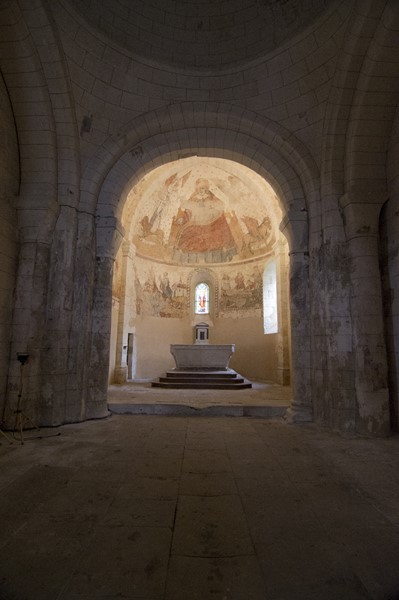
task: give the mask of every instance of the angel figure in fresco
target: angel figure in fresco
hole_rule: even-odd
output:
[[[180,211],[183,224],[177,238],[177,248],[185,252],[200,253],[210,252],[216,250],[225,250],[236,249],[235,242],[225,215],[223,201],[210,189],[209,180],[200,177],[196,182],[195,190],[191,195],[186,202],[182,203]]]
[[[140,237],[142,241],[155,245],[159,245],[162,246],[163,242],[164,232],[160,229],[154,230],[153,225],[153,221],[149,219],[149,218],[146,214],[140,221],[141,229],[141,233]]]
[[[247,247],[250,248],[252,243],[258,241],[262,242],[265,247],[269,246],[274,240],[274,234],[271,223],[270,218],[266,215],[260,223],[254,217],[246,216],[245,215],[240,218],[245,225],[248,233],[244,237],[244,242]]]
[[[178,179],[178,174],[174,173],[164,181],[161,187],[152,198],[154,208],[151,214],[147,214],[142,217],[140,221],[141,230],[139,234],[140,241],[147,245],[149,244],[157,247],[161,253],[164,245],[165,226],[164,221],[164,214],[167,207],[174,199],[179,197],[182,187],[191,173],[186,174],[182,177]]]

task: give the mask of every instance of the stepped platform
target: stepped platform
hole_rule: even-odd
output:
[[[166,375],[151,383],[152,387],[171,389],[192,389],[237,390],[248,389],[252,387],[251,382],[247,380],[231,369],[227,369],[222,371],[209,369],[205,370],[199,369],[174,369],[166,373]]]
[[[163,388],[153,387],[150,379],[132,381],[122,384],[109,386],[108,395],[108,408],[111,414],[125,414],[161,416],[177,416],[184,417],[188,416],[209,417],[244,417],[268,419],[282,418],[285,414],[290,405],[292,394],[291,388],[270,382],[251,382],[252,387],[239,390],[223,389],[218,388],[214,389]]]

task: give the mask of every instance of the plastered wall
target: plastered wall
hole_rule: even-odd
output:
[[[134,331],[135,335],[136,368],[133,376],[137,379],[157,377],[170,368],[175,367],[170,351],[170,344],[190,344],[194,342],[194,323],[206,321],[210,327],[209,342],[215,344],[235,344],[235,352],[231,360],[230,366],[245,376],[257,380],[278,381],[278,356],[277,345],[283,343],[277,334],[265,335],[263,319],[263,271],[266,260],[241,264],[191,268],[187,266],[165,265],[135,256],[128,258],[125,251],[125,264],[119,252],[114,275],[114,290],[113,323],[111,337],[111,382],[118,378],[113,371],[117,349],[116,344],[126,346],[128,333]],[[194,314],[194,291],[196,283],[203,280],[210,285],[210,314],[202,316]],[[131,302],[125,294],[130,286],[120,278],[122,271],[128,279],[130,269],[134,269],[135,302]],[[287,315],[283,313],[280,317],[281,327],[287,329]],[[117,336],[117,326],[123,321],[124,325]],[[286,272],[283,268],[279,277],[286,278]],[[125,307],[124,318],[119,312]],[[281,286],[284,296],[286,288]],[[122,301],[116,300],[118,294]]]
[[[250,379],[277,381],[276,335],[263,335],[261,318],[245,318],[238,321],[227,319],[216,319],[209,333],[209,342],[215,344],[235,344],[235,352],[229,366]],[[193,344],[193,327],[188,320],[164,319],[149,317],[136,320],[137,349],[137,368],[135,378],[154,378],[163,374],[167,369],[174,368],[175,364],[170,351],[170,344]]]

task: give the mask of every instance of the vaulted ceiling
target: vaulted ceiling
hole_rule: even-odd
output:
[[[239,64],[261,57],[279,46],[288,38],[303,30],[319,17],[333,4],[333,0],[149,0],[144,2],[140,0],[68,0],[79,14],[90,24],[115,42],[142,58],[184,68],[205,69],[235,67]]]

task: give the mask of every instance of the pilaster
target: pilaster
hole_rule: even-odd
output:
[[[348,241],[351,264],[351,304],[353,327],[353,349],[355,357],[355,382],[357,402],[357,410],[356,427],[359,432],[380,435],[387,435],[390,429],[389,416],[389,399],[387,377],[387,362],[383,316],[382,292],[378,252],[378,238],[379,216],[382,205],[386,199],[385,194],[357,190],[345,194],[340,200],[340,205],[343,212],[346,236]]]

